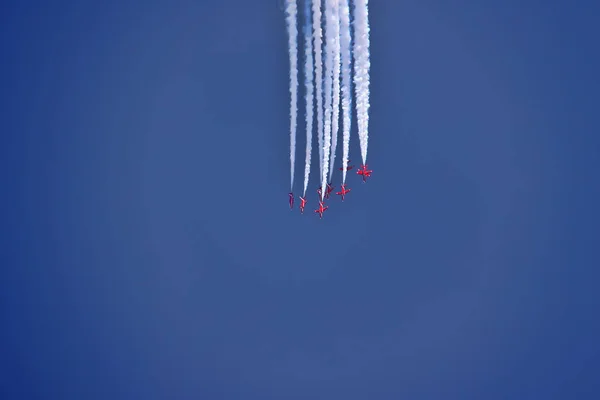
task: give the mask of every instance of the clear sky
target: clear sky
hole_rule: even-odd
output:
[[[344,203],[334,198],[322,221],[314,214],[317,181],[311,181],[306,215],[289,211],[289,109],[287,36],[281,1],[35,1],[6,1],[0,18],[1,82],[2,244],[0,278],[0,399],[118,400],[123,399],[370,399],[600,399],[600,346],[598,250],[598,128],[598,4],[578,5],[564,1],[386,0],[371,2],[371,110],[369,165],[375,172],[366,185],[352,172],[347,179],[353,190]],[[301,98],[295,192],[301,189],[304,154],[304,112]],[[355,129],[350,158],[361,162]]]

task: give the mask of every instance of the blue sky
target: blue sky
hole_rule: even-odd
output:
[[[129,1],[98,3],[65,0],[54,2],[8,2],[1,17],[2,81],[2,138],[3,224],[0,293],[1,358],[0,397],[8,399],[393,399],[591,399],[600,396],[597,250],[598,186],[597,57],[597,5],[577,8],[565,2],[373,1],[371,5],[371,96],[369,166],[375,171],[366,185],[353,173],[347,179],[353,190],[344,203],[332,200],[324,218],[288,210],[289,172],[288,52],[284,15],[276,1],[255,2]],[[303,106],[299,117],[296,192],[301,189],[304,152]],[[360,162],[357,136],[353,136],[351,159]],[[309,189],[310,211],[316,206],[315,179]]]

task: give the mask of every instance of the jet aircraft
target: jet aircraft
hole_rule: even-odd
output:
[[[353,189],[346,189],[346,184],[342,184],[341,186],[341,190],[340,192],[336,192],[336,194],[341,196],[342,201],[344,201],[345,195],[351,191]]]
[[[346,169],[346,171],[352,170],[351,169],[355,166],[353,165],[349,166],[347,166]],[[341,167],[338,169],[342,171],[345,169],[342,167]],[[348,164],[350,161],[352,160],[348,160]]]
[[[300,212],[303,214],[305,206],[307,201],[304,197],[300,196],[299,197],[301,201],[300,208]]]
[[[330,184],[332,183],[328,183],[327,186],[325,196],[326,199],[329,199],[330,195],[330,194],[334,189],[334,187]]]
[[[370,170],[367,170],[367,164],[363,165],[362,166],[357,172],[358,175],[362,175],[363,179],[363,183],[366,182],[366,178],[370,177],[372,172],[374,171]]]
[[[315,210],[315,213],[319,213],[320,215],[320,219],[322,219],[323,214],[328,208],[328,206],[324,206],[324,203],[321,201],[319,201],[319,209]]]

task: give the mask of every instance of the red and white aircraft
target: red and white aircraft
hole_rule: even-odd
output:
[[[353,189],[346,189],[346,184],[342,184],[341,186],[341,190],[340,192],[336,192],[337,195],[341,195],[342,202],[343,200],[344,202],[345,195],[351,191]]]
[[[328,183],[327,186],[325,196],[326,199],[329,199],[330,195],[330,194],[334,189],[334,187],[330,184],[332,183]]]
[[[352,170],[351,169],[355,166],[353,165],[349,166],[347,166],[346,169],[346,171]],[[342,167],[341,167],[338,169],[342,171],[345,169]],[[352,160],[348,160],[348,164],[350,161]]]
[[[319,198],[320,199],[321,199],[322,193],[322,191],[320,187],[317,189],[317,191]]]
[[[290,192],[289,195],[289,201],[290,209],[294,208],[293,207],[294,201],[294,196],[292,192]]]
[[[362,175],[363,179],[363,182],[366,182],[366,178],[370,177],[372,172],[374,171],[370,170],[367,170],[367,164],[363,165],[362,166],[358,171],[357,169],[357,174]]]
[[[303,214],[305,206],[307,201],[304,197],[300,196],[299,197],[301,201],[300,208],[300,212]]]
[[[315,212],[320,214],[320,218],[322,219],[323,214],[328,208],[328,206],[324,206],[324,203],[321,201],[319,201],[319,209],[315,210]]]

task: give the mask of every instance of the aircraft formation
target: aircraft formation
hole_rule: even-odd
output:
[[[319,213],[320,218],[322,219],[324,213],[329,207],[325,205],[324,200],[329,199],[331,194],[335,189],[331,182],[326,184],[326,188],[323,195],[322,187],[317,189],[319,209],[314,210],[315,213]],[[357,170],[357,174],[362,176],[363,184],[371,176],[372,170],[368,170],[368,165],[364,165],[359,169]],[[345,196],[353,190],[344,183],[342,183],[339,191],[334,194],[340,196],[342,203],[345,199]],[[298,196],[301,202],[299,207],[301,214],[303,214],[307,201],[306,196]],[[293,192],[288,193],[290,210],[292,210],[294,205],[295,199]],[[354,166],[350,166],[346,168],[349,170]],[[344,168],[340,168],[341,171]]]
[[[335,189],[332,182],[339,130],[342,135],[342,178],[340,189],[337,193],[343,201],[351,190],[346,183],[346,175],[355,165],[348,166],[353,94],[362,164],[356,171],[365,183],[373,171],[368,169],[367,161],[370,83],[370,49],[368,10],[368,0],[304,0],[303,21],[304,66],[306,130],[306,151],[303,192],[299,211],[303,214],[307,201],[306,191],[309,183],[314,124],[316,128],[319,154],[320,186],[317,190],[319,208],[314,211],[321,217],[329,207],[325,204]],[[294,175],[298,105],[298,45],[299,41],[297,0],[285,0],[285,5],[290,67],[290,182],[289,202],[290,210],[294,205]],[[350,25],[350,1],[352,1],[353,19]]]

